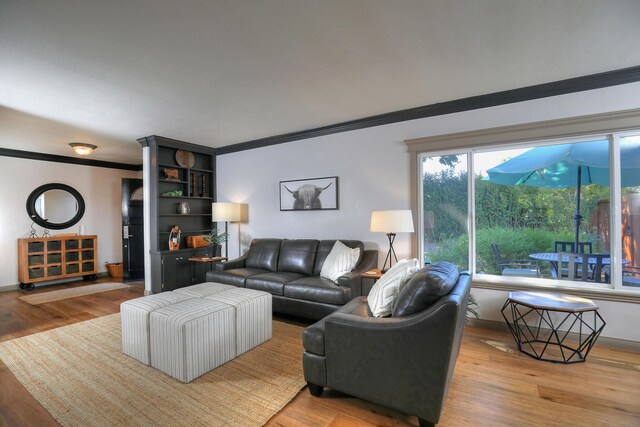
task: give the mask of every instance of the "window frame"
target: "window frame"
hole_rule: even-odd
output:
[[[616,300],[629,298],[635,302],[640,302],[640,290],[622,286],[622,233],[620,225],[622,221],[621,210],[620,139],[626,136],[640,135],[640,109],[625,111],[495,128],[406,140],[407,147],[412,156],[410,170],[413,199],[412,204],[419,232],[414,233],[414,245],[420,260],[424,262],[424,239],[422,167],[423,158],[454,154],[466,155],[468,174],[468,207],[467,224],[469,239],[469,270],[476,271],[474,154],[510,148],[528,148],[565,143],[575,143],[601,139],[609,139],[610,184],[609,188],[610,206],[609,228],[611,261],[611,284],[580,283],[564,280],[537,279],[483,274],[473,274],[473,286],[490,289],[540,289],[557,290],[600,298],[617,295]]]

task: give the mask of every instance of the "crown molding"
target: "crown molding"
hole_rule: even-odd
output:
[[[135,171],[142,171],[142,165],[138,165],[121,163],[97,160],[71,157],[49,154],[11,149],[0,148],[0,156],[52,162],[72,164],[96,167]]]
[[[221,155],[322,136],[400,122],[449,114],[549,97],[631,83],[640,81],[640,65],[617,70],[583,76],[493,93],[459,99],[381,114],[317,128],[267,137],[221,147],[216,149],[216,154]]]

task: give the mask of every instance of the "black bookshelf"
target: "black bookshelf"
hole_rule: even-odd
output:
[[[186,237],[208,233],[216,225],[211,222],[211,204],[216,200],[215,187],[216,154],[214,149],[186,142],[154,135],[137,140],[150,151],[147,155],[151,179],[149,183],[150,190],[151,268],[151,288],[154,293],[170,290],[204,281],[204,265],[199,265],[192,269],[188,261],[190,257],[215,255],[212,247],[196,248],[186,248]],[[170,230],[177,225],[181,231],[180,251],[170,251],[168,245]],[[178,150],[189,151],[193,156],[192,162],[178,162],[176,156]],[[190,210],[189,214],[180,214],[179,203],[188,203]]]

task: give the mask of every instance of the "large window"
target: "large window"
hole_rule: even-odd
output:
[[[621,263],[622,277],[622,286],[640,288],[640,186],[639,182],[640,168],[640,136],[635,135],[620,138],[620,155],[621,161],[620,174],[622,191],[621,192],[621,254],[623,259]]]
[[[469,268],[477,275],[508,277],[500,280],[511,281],[528,278],[530,283],[640,290],[640,132],[626,132],[557,140],[497,144],[451,151],[424,151],[418,155],[419,187],[418,192],[422,231],[421,246],[425,261],[448,260],[465,269]]]
[[[425,155],[422,159],[423,224],[424,248],[424,261],[428,262],[443,259],[456,263],[458,267],[465,270],[469,268],[468,233],[468,203],[469,193],[467,177],[468,173],[467,154],[450,154],[435,156]]]

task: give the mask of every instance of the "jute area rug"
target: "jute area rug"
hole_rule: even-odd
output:
[[[185,385],[180,382],[121,353],[120,313],[111,315],[0,343],[0,358],[23,385],[49,412],[62,426],[223,426],[259,426],[265,423],[291,400],[305,385],[302,370],[302,327],[273,321],[273,339]]]
[[[108,291],[131,287],[123,283],[107,282],[109,283],[103,283],[87,285],[64,289],[45,292],[20,297],[18,298],[32,305],[37,305],[61,300]]]

